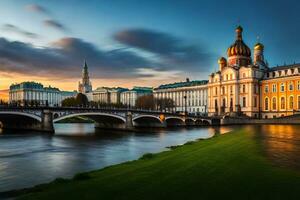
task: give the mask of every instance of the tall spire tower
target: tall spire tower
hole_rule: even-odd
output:
[[[82,82],[79,82],[78,91],[81,93],[88,93],[92,91],[92,85],[90,81],[89,76],[88,67],[86,61],[84,61],[84,66],[82,70]]]

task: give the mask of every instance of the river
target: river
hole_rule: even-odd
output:
[[[264,154],[275,164],[280,166],[296,168],[300,169],[300,131],[300,126],[292,125],[287,125],[283,126],[277,125],[244,126],[230,126],[214,128],[210,127],[183,129],[170,129],[157,131],[145,130],[138,132],[123,132],[95,130],[93,124],[55,124],[56,135],[39,134],[31,132],[5,132],[0,134],[0,192],[8,190],[29,187],[34,185],[51,181],[58,177],[71,178],[75,173],[98,169],[110,165],[136,159],[142,155],[149,152],[153,153],[167,150],[167,146],[177,145],[200,138],[207,138],[211,137],[216,133],[225,133],[232,130],[243,128],[248,128],[249,133],[253,134],[255,140],[264,147]]]

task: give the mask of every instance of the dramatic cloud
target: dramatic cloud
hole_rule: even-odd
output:
[[[50,79],[73,78],[78,78],[84,60],[87,60],[93,78],[109,79],[113,78],[116,79],[131,78],[147,80],[162,80],[167,79],[171,80],[180,78],[181,76],[185,76],[187,71],[193,71],[193,74],[208,70],[207,65],[200,65],[209,61],[208,55],[202,52],[200,48],[193,45],[189,45],[169,35],[156,32],[138,31],[123,31],[118,33],[114,36],[117,41],[122,43],[125,47],[108,50],[101,49],[90,43],[78,38],[66,37],[53,42],[47,47],[37,47],[27,43],[9,41],[4,38],[0,38],[0,70],[4,73],[15,73],[34,76],[47,77]],[[143,53],[146,51],[158,55],[159,59],[154,58]]]
[[[44,20],[43,22],[45,26],[51,27],[62,31],[66,31],[67,30],[65,26],[59,22],[51,19],[47,19],[49,20]]]
[[[30,4],[25,6],[26,10],[33,12],[41,13],[45,14],[49,14],[49,11],[45,8],[37,4]]]
[[[118,32],[114,35],[114,39],[123,44],[132,47],[153,53],[157,55],[166,63],[181,67],[191,66],[205,68],[211,59],[211,55],[199,46],[193,45],[188,43],[169,34],[164,33],[145,29],[130,29]]]
[[[43,21],[43,24],[48,27],[49,27],[62,31],[67,31],[67,30],[66,26],[62,24],[62,23],[57,20],[53,19],[53,17],[51,15],[50,11],[46,8],[40,5],[36,4],[30,4],[26,6],[25,5],[26,10],[27,10],[31,12],[35,12],[44,15],[51,19],[48,19]]]
[[[144,66],[148,67],[152,64],[146,60],[146,59],[124,49],[118,49],[111,51],[104,51],[97,48],[92,44],[77,38],[63,38],[53,43],[51,47],[37,48],[29,44],[20,42],[13,42],[9,41],[4,38],[0,38],[0,69],[2,72],[17,73],[27,75],[46,76],[50,78],[57,78],[61,77],[72,78],[77,77],[80,72],[84,58],[87,60],[93,74],[93,78],[117,78],[136,77],[135,69]]]
[[[1,28],[3,31],[15,33],[26,37],[33,38],[37,38],[40,37],[36,34],[31,32],[29,32],[21,28],[11,24],[4,24]]]

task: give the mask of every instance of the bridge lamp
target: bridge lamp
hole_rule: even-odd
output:
[[[165,115],[161,114],[160,113],[159,118],[162,122],[163,121],[165,120]]]

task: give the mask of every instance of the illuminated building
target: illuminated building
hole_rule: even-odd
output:
[[[162,85],[154,89],[154,97],[157,99],[171,99],[174,103],[174,111],[179,112],[185,112],[203,114],[207,112],[207,82],[206,80],[198,81],[190,81],[188,78],[186,82],[182,82]]]
[[[78,89],[79,93],[81,93],[85,94],[91,92],[92,92],[92,85],[90,81],[89,76],[88,67],[86,62],[85,60],[84,65],[82,72],[82,80],[83,81],[79,82]]]
[[[254,60],[252,61],[250,48],[244,43],[242,36],[243,28],[239,25],[236,29],[236,41],[228,48],[227,53],[228,58],[221,57],[218,61],[219,66],[219,70],[209,76],[208,91],[208,113],[210,116],[219,115],[228,115],[232,116],[241,115],[246,115],[250,117],[259,117],[260,111],[260,106],[259,83],[265,72],[268,68],[264,61],[263,50],[263,46],[259,43],[254,46]]]

